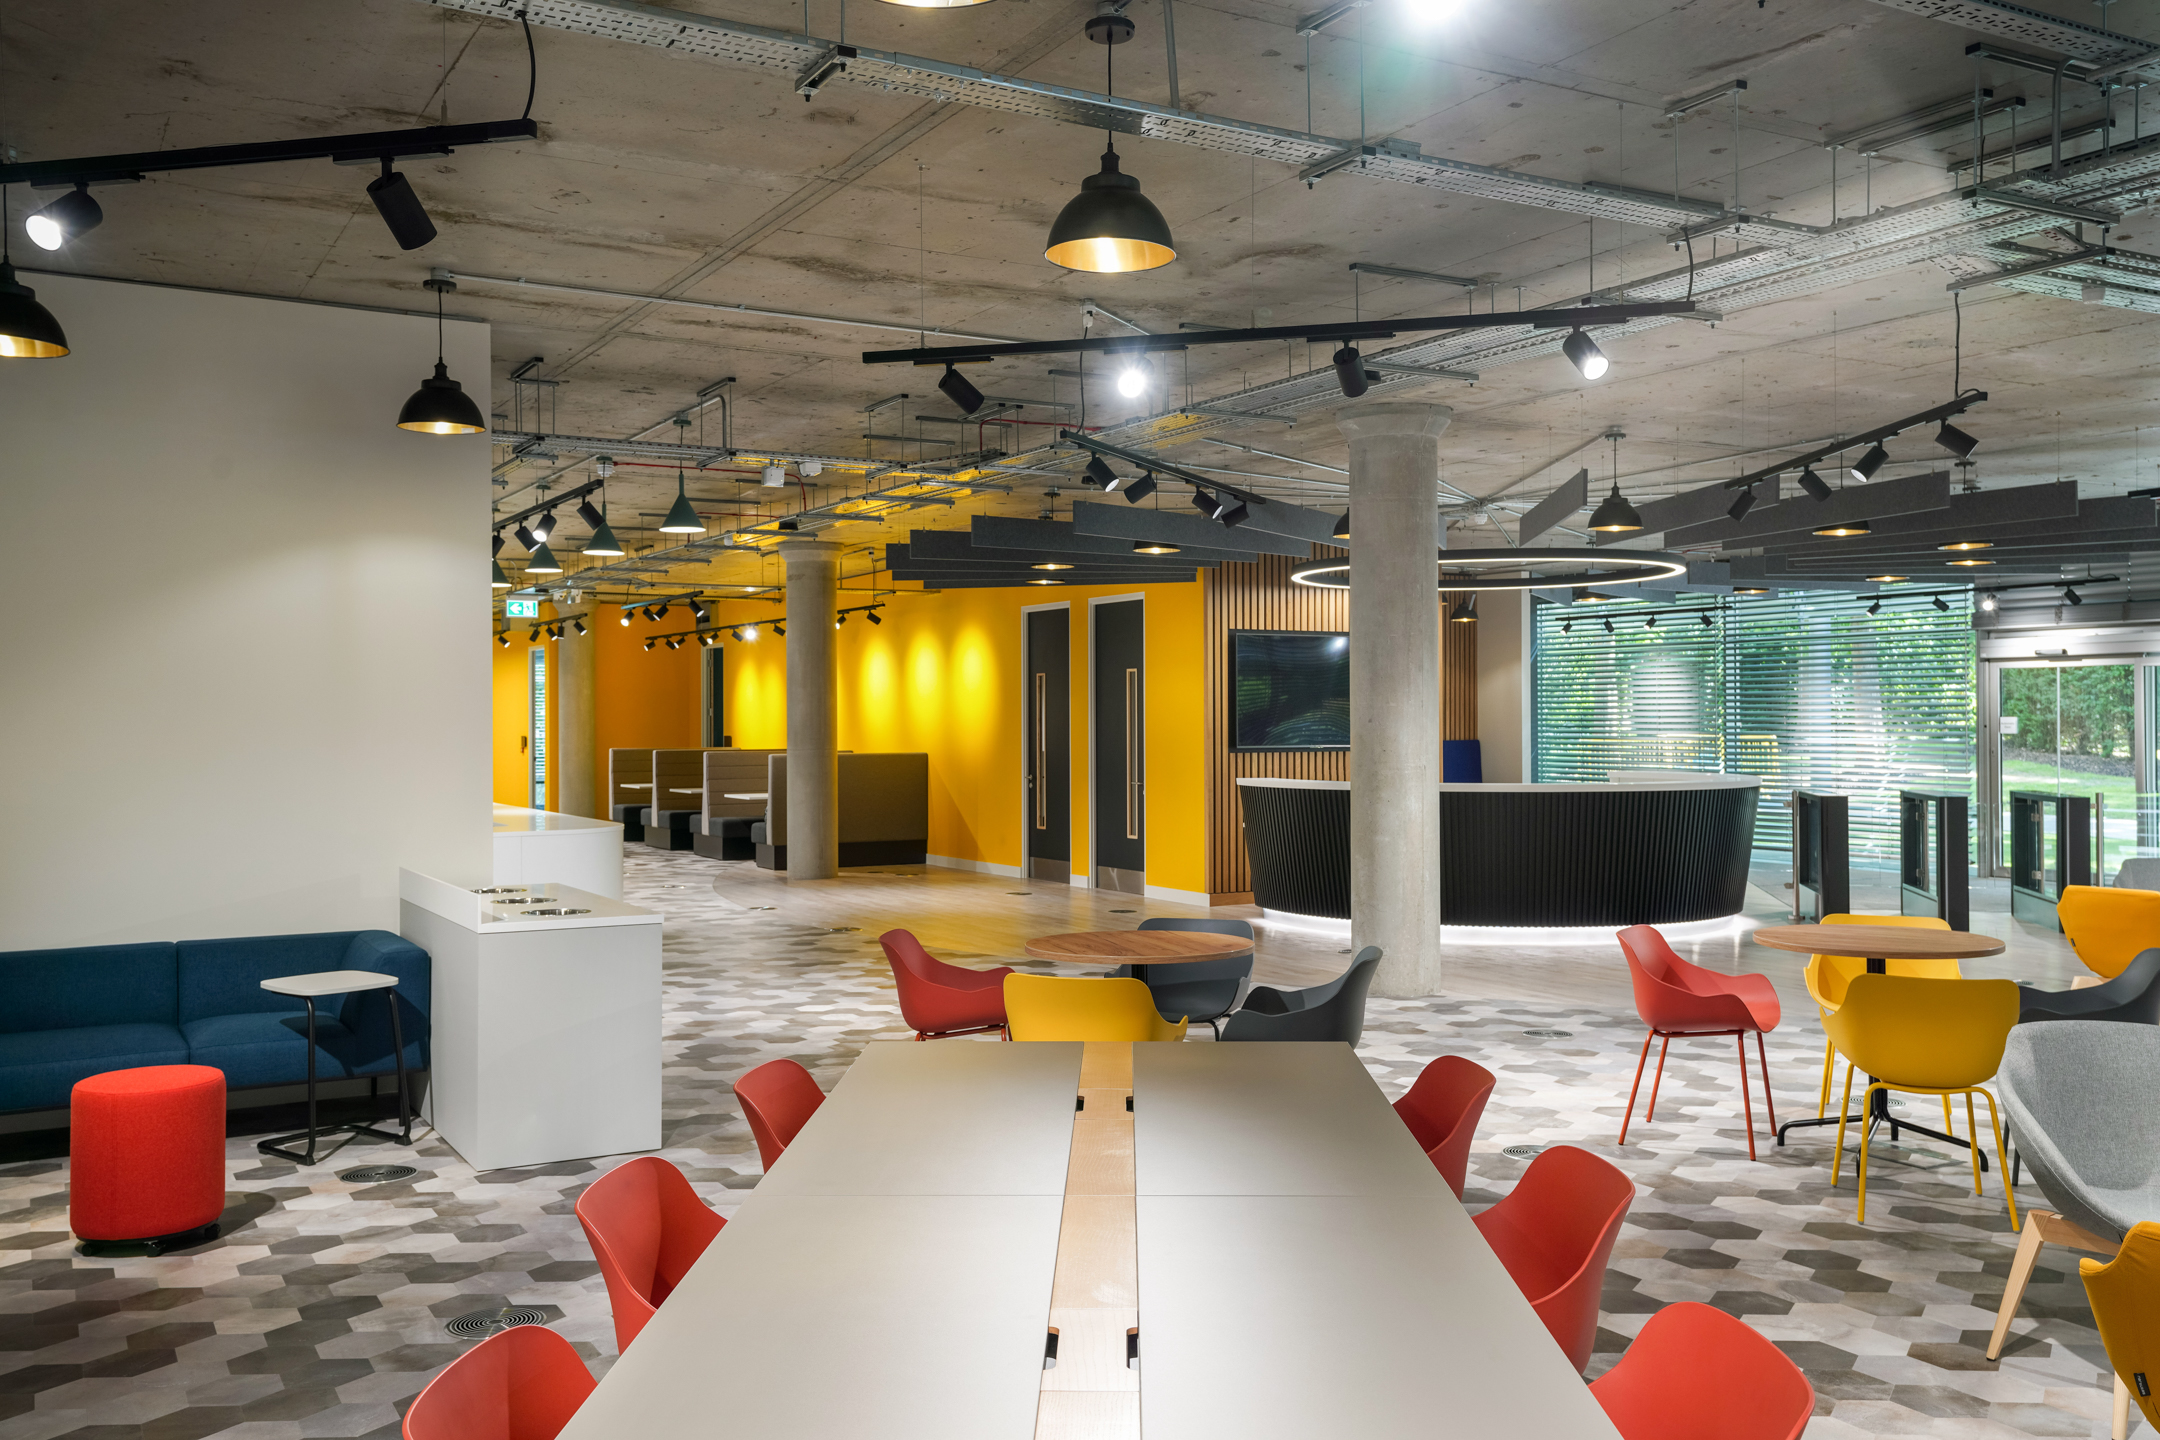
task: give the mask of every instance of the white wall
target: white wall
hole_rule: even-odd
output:
[[[1483,779],[1488,782],[1516,783],[1528,780],[1530,705],[1531,597],[1525,591],[1496,591],[1480,596],[1478,635],[1478,718]]]
[[[0,491],[9,543],[0,571],[0,825],[0,949],[398,925],[398,867],[480,885],[490,868],[488,503],[490,448],[484,437],[428,437],[395,429],[396,412],[435,360],[434,319],[55,276],[24,276],[67,331],[73,353],[55,360],[0,360]],[[487,409],[488,330],[469,321],[447,327],[450,370]]]

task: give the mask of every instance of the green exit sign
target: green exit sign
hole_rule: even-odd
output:
[[[539,614],[540,600],[532,598],[505,598],[505,618],[537,618]]]

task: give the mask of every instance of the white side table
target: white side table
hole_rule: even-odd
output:
[[[401,1133],[393,1136],[358,1122],[329,1126],[329,1132],[348,1131],[348,1138],[337,1147],[339,1151],[354,1138],[366,1136],[390,1143],[411,1144],[409,1103],[401,1020],[396,992],[397,976],[377,972],[342,970],[275,978],[260,982],[264,990],[303,999],[306,1006],[308,1058],[308,1125],[306,1131],[265,1140],[258,1144],[258,1151],[309,1166],[319,1163],[316,1151],[320,1131],[317,1124],[316,998],[383,989],[389,1005],[398,1083],[398,1111]],[[304,1153],[284,1147],[300,1139],[307,1141]]]

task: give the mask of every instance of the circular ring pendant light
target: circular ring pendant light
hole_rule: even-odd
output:
[[[1108,136],[1099,172],[1083,180],[1080,193],[1066,204],[1051,227],[1044,258],[1066,269],[1095,273],[1129,273],[1160,268],[1176,258],[1175,242],[1160,210],[1141,193],[1139,179],[1121,172],[1112,136]],[[1104,13],[1091,17],[1084,28],[1088,38],[1106,47],[1106,91],[1114,95],[1113,47],[1132,38],[1134,23],[1122,14]]]
[[[1686,575],[1686,560],[1666,553],[1595,548],[1555,547],[1443,550],[1438,555],[1436,591],[1498,591],[1634,584]],[[1295,583],[1324,588],[1349,588],[1352,561],[1349,556],[1309,561],[1292,568],[1291,578]]]

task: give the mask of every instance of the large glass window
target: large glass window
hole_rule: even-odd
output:
[[[1870,614],[1875,596],[1820,592],[1779,597],[1693,598],[1667,603],[1628,601],[1536,606],[1534,676],[1534,779],[1547,782],[1603,782],[1614,769],[1663,768],[1758,775],[1764,783],[1755,846],[1768,851],[1790,850],[1789,791],[1804,788],[1849,796],[1853,857],[1894,864],[1898,845],[1900,788],[1972,793],[1975,750],[1975,646],[1967,597],[1890,596]]]
[[[1998,665],[1998,751],[2002,816],[2003,866],[2010,866],[2009,793],[2020,790],[2083,794],[2093,797],[2097,840],[2093,858],[2096,875],[2110,877],[2122,858],[2146,852],[2150,829],[2137,773],[2135,695],[2137,665],[2128,663],[2036,664]],[[2051,870],[2054,864],[2051,840],[2043,863]]]

